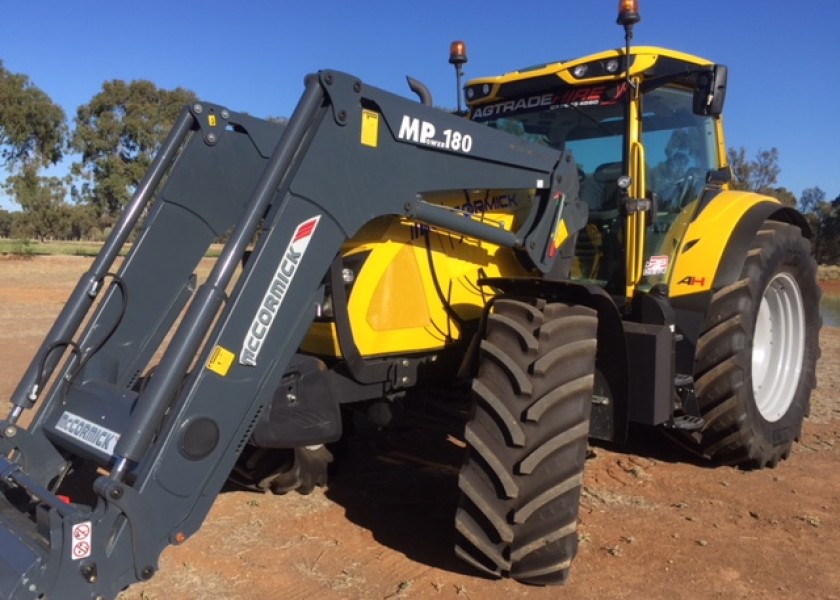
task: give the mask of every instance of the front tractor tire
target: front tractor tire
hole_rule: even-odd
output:
[[[774,467],[789,456],[793,442],[799,439],[804,418],[809,413],[811,392],[815,385],[815,365],[820,353],[818,338],[821,323],[815,261],[810,257],[810,245],[797,226],[768,220],[759,230],[748,253],[739,280],[714,293],[697,346],[695,365],[695,390],[705,424],[695,438],[704,454],[717,463],[749,468]]]
[[[456,554],[466,562],[491,575],[539,585],[564,583],[578,546],[577,523],[588,434],[595,365],[597,319],[595,311],[579,306],[502,298],[495,301],[487,319],[486,333],[481,343],[478,372],[473,384],[473,409],[464,434],[468,448],[459,479],[461,497],[456,516]]]

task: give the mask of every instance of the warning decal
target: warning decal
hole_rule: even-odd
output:
[[[645,264],[643,273],[645,276],[662,275],[667,274],[669,263],[669,256],[664,255],[662,256],[651,256]]]
[[[71,560],[78,560],[88,558],[92,552],[92,524],[89,520],[72,526],[71,555]]]
[[[226,377],[235,358],[235,354],[232,352],[221,346],[217,345],[213,350],[206,365],[208,369],[221,376]]]

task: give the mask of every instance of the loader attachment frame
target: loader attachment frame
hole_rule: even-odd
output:
[[[152,577],[164,547],[182,542],[198,530],[314,318],[324,294],[324,280],[344,241],[373,219],[388,214],[516,249],[530,267],[548,274],[558,253],[557,231],[574,232],[582,218],[564,198],[576,196],[577,177],[572,157],[380,90],[344,73],[325,71],[308,77],[302,98],[286,128],[204,102],[185,108],[107,242],[72,294],[12,396],[12,412],[0,425],[0,598],[110,598],[132,583]],[[535,189],[536,199],[521,227],[514,233],[422,199],[423,192],[468,189]],[[225,234],[228,240],[205,282],[197,288],[194,271],[211,243]],[[116,259],[134,231],[138,237],[120,266]],[[27,427],[22,415],[37,408]]]

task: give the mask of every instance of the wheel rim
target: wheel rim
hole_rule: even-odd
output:
[[[801,291],[794,277],[790,273],[783,272],[775,275],[764,291],[757,316],[753,338],[752,359],[752,381],[753,393],[758,410],[768,422],[778,421],[786,414],[794,399],[801,375],[805,344],[805,317]]]

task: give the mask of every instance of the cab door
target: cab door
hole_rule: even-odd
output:
[[[685,230],[695,213],[709,173],[719,170],[724,160],[718,118],[693,114],[694,89],[680,86],[665,86],[646,92],[638,104],[641,127],[639,142],[630,141],[631,167],[636,175],[632,197],[650,200],[650,210],[638,213],[639,219],[633,224],[645,231],[641,237],[628,238],[628,253],[641,253],[633,272],[628,271],[628,289],[635,286],[645,291],[657,283],[667,283],[676,252]]]

